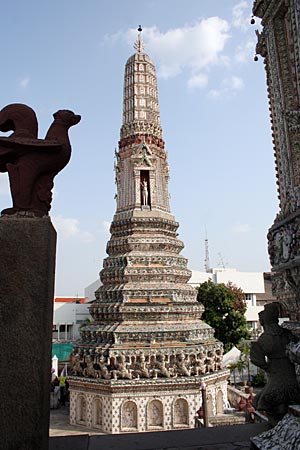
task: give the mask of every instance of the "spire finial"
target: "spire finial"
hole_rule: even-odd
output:
[[[141,25],[139,25],[138,30],[139,33],[137,39],[134,44],[134,47],[137,53],[142,53],[144,49],[144,45],[142,40],[141,37],[142,28]]]

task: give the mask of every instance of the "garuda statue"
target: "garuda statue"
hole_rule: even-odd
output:
[[[259,320],[264,329],[263,333],[256,342],[252,342],[250,352],[250,358],[252,363],[266,372],[267,376],[267,383],[263,390],[254,398],[253,405],[259,411],[265,412],[268,418],[270,425],[273,426],[280,420],[281,420],[288,410],[288,406],[292,404],[299,404],[300,400],[300,392],[295,370],[295,366],[290,360],[287,353],[287,345],[294,341],[295,337],[286,329],[278,325],[279,311],[278,303],[274,302],[264,306],[264,310],[259,313]]]
[[[53,114],[54,120],[47,133],[45,139],[38,139],[38,124],[35,112],[29,107],[23,104],[9,104],[0,111],[0,132],[14,131],[9,137],[0,137],[0,172],[8,172],[13,206],[2,211],[1,215],[11,215],[18,214],[22,216],[34,216],[41,217],[47,215],[51,207],[53,182],[54,178],[69,162],[71,154],[71,146],[68,135],[68,131],[70,127],[79,123],[81,117],[68,110],[60,110]]]

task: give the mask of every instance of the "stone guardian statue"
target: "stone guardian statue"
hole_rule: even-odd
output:
[[[267,376],[267,383],[263,390],[254,398],[253,405],[259,411],[265,412],[271,425],[275,425],[285,415],[290,404],[295,404],[300,402],[300,392],[296,377],[294,365],[287,356],[287,346],[294,338],[292,334],[287,330],[278,325],[279,311],[278,303],[273,303],[265,305],[264,309],[259,315],[259,319],[264,331],[257,341],[251,344],[250,355],[251,362],[266,372]]]

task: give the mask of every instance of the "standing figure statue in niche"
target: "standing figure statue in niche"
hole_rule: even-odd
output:
[[[148,189],[147,180],[146,181],[145,177],[141,183],[142,199],[142,206],[147,206],[149,205],[149,201],[148,197],[149,197]]]
[[[295,368],[294,364],[290,361],[287,355],[287,345],[295,339],[292,334],[287,330],[278,325],[279,311],[278,303],[273,303],[265,305],[264,310],[259,313],[259,320],[264,329],[264,333],[259,337],[257,341],[251,344],[250,355],[251,362],[266,372],[267,376],[267,383],[263,390],[254,398],[253,405],[257,410],[265,412],[272,426],[276,424],[285,415],[290,404],[295,404],[300,402],[300,392],[296,377]]]
[[[14,131],[9,137],[0,137],[0,172],[8,172],[13,206],[2,211],[2,215],[41,216],[47,215],[51,207],[53,182],[54,178],[69,162],[71,154],[71,146],[68,135],[68,129],[80,121],[81,117],[68,110],[60,110],[53,114],[54,120],[47,133],[45,139],[38,139],[38,122],[34,111],[28,106],[21,104],[12,104],[7,106],[0,111],[0,132]]]

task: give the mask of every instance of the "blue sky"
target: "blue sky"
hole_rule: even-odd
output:
[[[115,190],[113,166],[114,149],[118,144],[122,115],[123,76],[126,61],[134,52],[133,43],[137,35],[136,29],[141,23],[146,50],[156,65],[162,128],[169,161],[171,178],[169,185],[172,212],[180,223],[179,236],[186,244],[182,254],[189,258],[189,268],[203,271],[205,228],[208,236],[211,266],[216,267],[223,261],[227,267],[234,267],[242,271],[269,271],[266,236],[278,209],[265,76],[262,60],[254,62],[257,23],[250,26],[251,1],[245,0],[101,0],[53,0],[46,2],[35,0],[16,0],[2,5],[1,44],[1,108],[8,104],[18,102],[27,104],[35,110],[39,121],[39,137],[44,137],[56,110],[66,108],[82,115],[82,122],[70,130],[73,152],[71,163],[56,177],[51,216],[58,233],[56,295],[83,295],[84,287],[96,279],[101,268],[109,235],[108,229],[115,210]],[[6,174],[0,174],[0,208],[9,207],[11,203]]]

